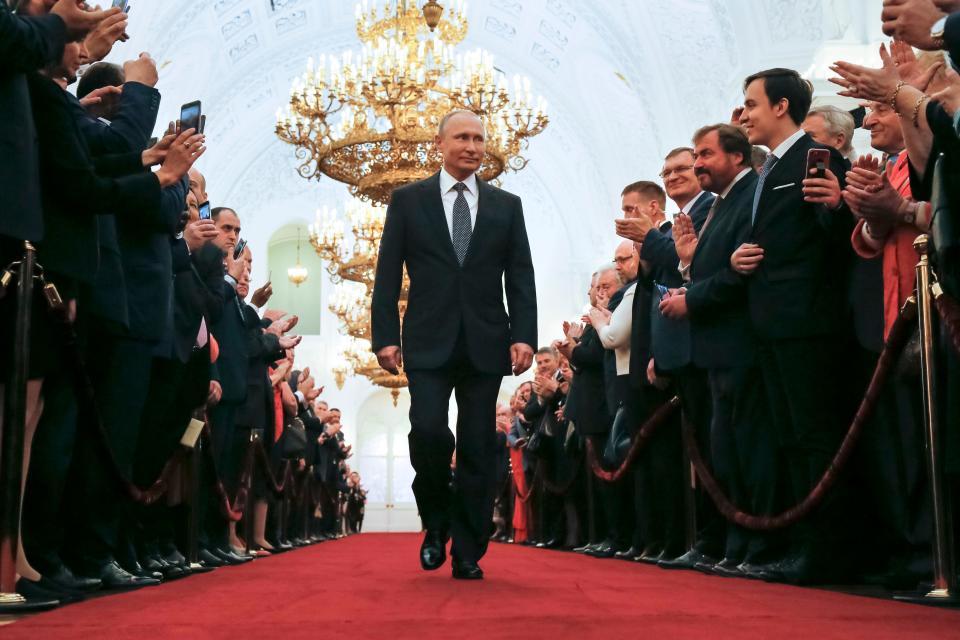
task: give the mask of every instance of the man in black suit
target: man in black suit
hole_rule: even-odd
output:
[[[737,506],[754,513],[768,513],[777,487],[776,446],[764,408],[763,388],[757,384],[756,343],[744,301],[746,296],[744,279],[729,266],[730,257],[748,228],[757,177],[751,166],[752,148],[744,133],[732,125],[714,125],[701,128],[694,136],[697,157],[695,169],[704,187],[719,194],[699,235],[687,216],[678,217],[675,229],[678,251],[688,282],[661,303],[662,312],[669,317],[689,317],[692,331],[692,363],[706,372],[711,404],[710,423],[704,426],[695,423],[698,432],[705,432],[709,448],[703,447],[702,454],[709,461],[719,482]],[[713,541],[700,537],[692,550],[702,555],[694,567],[728,577],[748,573],[752,565],[768,563],[775,556],[765,536],[727,523],[725,540],[721,535],[719,550],[708,547]]]
[[[497,396],[503,376],[511,371],[517,376],[531,366],[536,335],[536,297],[533,266],[519,198],[487,184],[475,177],[484,159],[485,132],[482,121],[473,112],[454,111],[442,119],[435,142],[443,158],[442,171],[428,179],[394,191],[381,243],[372,307],[373,348],[383,369],[396,373],[405,359],[411,397],[410,459],[417,474],[413,486],[426,533],[420,560],[424,569],[437,569],[445,560],[445,543],[452,529],[453,577],[475,579],[483,577],[477,561],[486,553],[495,489],[495,413]],[[410,278],[409,305],[404,319],[402,356],[398,304],[404,263]],[[451,390],[456,392],[459,408],[456,440],[448,429],[448,403]],[[449,465],[455,447],[458,462],[453,492],[449,486]],[[504,282],[510,315],[503,309]]]
[[[731,266],[747,280],[747,307],[760,343],[760,368],[791,489],[790,498],[795,504],[804,498],[822,475],[836,451],[846,425],[836,408],[842,405],[834,360],[844,312],[843,297],[853,220],[841,197],[844,160],[837,150],[816,144],[800,127],[811,104],[811,88],[794,70],[772,69],[749,76],[744,83],[745,103],[739,119],[751,142],[772,149],[760,172],[751,212],[752,224],[747,239],[731,257]],[[770,576],[805,583],[835,575],[840,568],[834,535],[840,528],[830,517],[839,518],[836,488],[821,508],[793,529],[790,554],[780,565],[768,567]],[[816,177],[807,175],[807,156],[810,149],[828,149],[831,161]]]

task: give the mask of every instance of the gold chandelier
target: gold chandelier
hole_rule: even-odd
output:
[[[309,274],[307,268],[302,265],[300,261],[300,229],[298,225],[297,232],[296,264],[287,270],[289,281],[298,287],[307,280]]]
[[[403,370],[397,376],[380,368],[371,348],[370,312],[377,254],[385,220],[385,209],[353,198],[346,204],[345,211],[353,239],[352,249],[348,250],[343,221],[336,212],[325,207],[316,212],[316,222],[309,225],[309,241],[317,253],[327,264],[327,270],[336,288],[329,300],[329,309],[340,319],[342,332],[347,336],[346,343],[341,350],[340,359],[332,371],[340,388],[348,373],[367,378],[376,385],[391,389],[395,406],[399,396],[399,389],[407,386],[407,380]],[[401,317],[405,313],[409,283],[408,278],[404,275],[399,306]]]
[[[505,75],[494,67],[492,55],[482,49],[458,54],[453,48],[465,38],[468,28],[464,3],[457,1],[448,11],[432,0],[420,11],[413,0],[388,0],[382,11],[364,1],[357,8],[357,33],[363,47],[357,56],[350,50],[339,57],[322,55],[317,66],[311,57],[305,73],[294,81],[287,111],[278,110],[275,130],[278,137],[296,148],[295,155],[301,162],[298,172],[306,179],[319,179],[323,174],[348,185],[352,196],[387,205],[393,188],[428,177],[440,169],[441,159],[432,142],[441,118],[452,110],[467,109],[481,117],[487,131],[486,154],[478,176],[489,182],[508,170],[518,171],[528,163],[521,154],[527,147],[529,138],[540,133],[548,123],[545,100],[532,96],[529,80],[514,76],[512,93]]]

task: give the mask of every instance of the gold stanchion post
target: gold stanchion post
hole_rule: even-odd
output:
[[[936,369],[936,337],[933,314],[932,270],[929,259],[930,248],[930,237],[924,234],[917,237],[913,244],[920,258],[916,266],[921,368],[924,426],[928,474],[933,505],[934,529],[933,553],[934,575],[933,588],[925,594],[896,596],[898,599],[933,604],[953,605],[960,604],[956,588],[956,574],[954,566],[951,517],[944,490]]]

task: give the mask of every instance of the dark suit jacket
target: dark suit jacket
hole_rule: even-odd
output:
[[[37,129],[41,155],[44,217],[47,234],[38,248],[38,258],[47,270],[89,284],[94,282],[99,263],[99,239],[95,214],[103,213],[120,214],[127,213],[136,219],[130,223],[140,227],[163,213],[160,185],[155,176],[138,165],[138,153],[99,159],[105,164],[96,168],[80,131],[66,92],[48,78],[35,73],[27,76]],[[74,297],[76,292],[66,289],[60,292],[65,298]],[[130,174],[120,178],[108,178],[103,175]],[[166,272],[168,282],[170,271],[168,258]],[[64,285],[65,277],[58,284]]]
[[[0,122],[0,236],[39,241],[43,235],[43,222],[37,138],[26,75],[62,58],[66,35],[66,25],[56,14],[39,17],[22,17],[12,14],[6,2],[0,2],[0,70],[0,113],[4,114]]]
[[[605,433],[609,430],[611,417],[606,401],[605,376],[604,370],[605,350],[595,329],[588,324],[583,333],[579,345],[573,350],[570,362],[575,372],[568,394],[565,415],[572,422],[579,433],[585,435],[596,435]]]
[[[245,402],[247,393],[247,377],[249,356],[244,317],[240,301],[233,286],[225,280],[221,282],[224,301],[223,312],[218,321],[213,324],[211,330],[219,345],[219,355],[214,379],[220,382],[222,389],[222,397],[221,402],[235,404]]]
[[[216,245],[208,242],[196,252],[189,254],[184,239],[173,241],[174,271],[174,342],[171,357],[175,357],[185,364],[190,359],[198,334],[201,323],[201,319],[205,319],[208,333],[223,313],[224,299],[223,278],[224,274],[223,261],[223,253]]]
[[[510,371],[509,346],[514,343],[537,344],[536,294],[533,268],[520,198],[478,180],[478,209],[469,249],[462,267],[458,264],[443,210],[438,175],[393,191],[381,243],[372,303],[372,347],[375,352],[386,346],[402,344],[405,367],[410,370],[439,368],[447,363],[462,332],[465,337],[467,352],[474,367],[483,372],[507,375]],[[410,278],[409,299],[401,335],[398,302],[404,263]],[[510,315],[504,310],[504,283]]]
[[[682,279],[677,269],[679,261],[673,238],[672,226],[665,230],[651,230],[645,237],[641,247],[640,257],[652,267],[652,277],[662,284],[669,287],[678,287],[682,285]],[[714,194],[704,191],[689,212],[691,219],[697,232],[701,229],[704,223],[715,198]]]
[[[746,303],[746,285],[744,277],[733,271],[729,263],[730,257],[739,245],[742,237],[749,228],[753,202],[758,176],[752,171],[737,182],[716,210],[714,217],[700,237],[690,267],[691,282],[687,286],[686,300],[691,328],[692,362],[700,368],[721,368],[749,365],[755,356],[755,340]]]
[[[274,438],[275,419],[274,406],[274,396],[267,367],[285,356],[280,348],[278,335],[264,333],[265,323],[268,327],[268,321],[262,321],[253,307],[245,303],[241,303],[248,343],[247,394],[244,408],[237,417],[238,423],[253,428],[264,428],[264,442],[272,443]]]
[[[155,127],[161,99],[157,90],[137,82],[128,82],[123,85],[123,91],[119,99],[118,111],[109,124],[84,112],[85,118],[79,120],[79,125],[93,154],[118,153],[125,151],[141,151],[146,148]],[[77,100],[71,95],[78,108],[84,110]]]
[[[843,317],[846,273],[853,252],[849,240],[854,221],[848,209],[829,211],[824,206],[803,201],[802,184],[805,174],[807,151],[812,148],[830,149],[831,169],[844,185],[843,159],[837,150],[816,143],[804,134],[772,168],[765,181],[755,221],[746,239],[761,246],[765,252],[759,266],[747,279],[748,301],[752,323],[761,339],[772,340],[830,335],[838,332]]]

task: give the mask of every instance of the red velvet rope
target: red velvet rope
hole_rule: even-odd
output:
[[[522,493],[516,475],[513,476],[514,484],[516,491],[517,498],[524,504],[528,503],[534,494],[534,490],[537,485],[537,481],[541,476],[540,466],[538,464],[530,483],[530,487],[526,493]]]
[[[836,483],[840,473],[847,462],[867,421],[875,408],[888,376],[909,338],[917,314],[916,301],[908,300],[892,328],[859,408],[836,454],[818,482],[800,503],[777,515],[766,516],[749,514],[737,508],[720,487],[701,455],[696,440],[694,428],[685,418],[682,422],[682,436],[691,462],[703,486],[722,515],[729,521],[751,530],[768,531],[784,528],[797,522],[819,506],[826,494]]]
[[[619,481],[632,465],[638,456],[643,447],[657,429],[680,405],[679,397],[674,396],[657,408],[640,428],[632,440],[630,448],[624,460],[616,470],[610,471],[604,469],[596,453],[596,447],[592,438],[586,438],[586,454],[592,470],[596,477],[606,482],[611,483]]]
[[[934,296],[934,304],[940,316],[955,349],[960,353],[960,306],[955,299],[944,292],[939,295]]]
[[[583,466],[583,454],[578,457],[574,473],[565,484],[553,484],[547,477],[546,471],[540,475],[544,488],[550,493],[559,496],[564,496],[569,492],[580,475],[580,471]],[[541,466],[547,466],[543,459],[538,462],[538,471]]]

